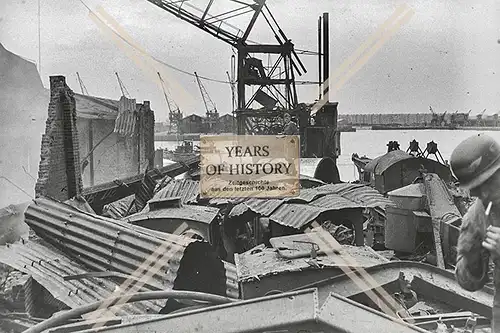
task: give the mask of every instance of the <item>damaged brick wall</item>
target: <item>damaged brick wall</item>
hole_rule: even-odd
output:
[[[153,167],[154,163],[154,113],[150,108],[150,103],[144,100],[143,104],[136,104],[137,116],[137,132],[135,136],[124,136],[117,133],[112,133],[115,125],[115,121],[103,119],[95,119],[91,120],[79,118],[77,124],[79,132],[80,146],[81,156],[87,157],[92,146],[99,144],[92,152],[93,171],[93,183],[90,171],[91,171],[90,158],[88,158],[89,163],[85,167],[83,173],[83,181],[85,187],[103,183],[145,172],[147,167]],[[90,135],[92,138],[92,145],[89,141]]]
[[[80,169],[79,143],[78,132],[76,122],[77,118],[75,100],[73,96],[73,92],[66,84],[64,76],[50,76],[50,101],[48,109],[48,115],[45,132],[42,136],[41,151],[38,178],[35,189],[35,193],[36,197],[47,196],[60,200],[66,200],[71,198],[80,193],[82,189],[82,181]]]

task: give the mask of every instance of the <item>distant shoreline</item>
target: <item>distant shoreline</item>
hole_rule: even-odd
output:
[[[500,131],[500,127],[482,126],[469,126],[459,127],[437,126],[426,126],[428,127],[420,126],[402,126],[380,125],[372,125],[371,128],[368,126],[364,127],[364,128],[368,127],[368,129],[375,130],[461,130],[484,131]]]

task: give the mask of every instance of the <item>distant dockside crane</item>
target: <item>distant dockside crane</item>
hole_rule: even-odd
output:
[[[206,120],[205,133],[215,133],[219,132],[219,113],[217,109],[215,104],[210,97],[205,87],[201,81],[197,73],[194,72],[200,91],[205,106],[206,112]]]

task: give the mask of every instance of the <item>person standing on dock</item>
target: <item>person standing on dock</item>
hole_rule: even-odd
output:
[[[450,161],[451,170],[459,182],[461,187],[470,191],[470,195],[477,198],[474,203],[463,217],[457,247],[457,256],[455,274],[457,280],[461,287],[469,291],[476,291],[481,289],[488,281],[490,257],[494,264],[494,280],[495,292],[492,317],[492,332],[500,332],[500,145],[492,138],[483,134],[478,134],[467,139],[460,143],[451,154]]]
[[[284,116],[284,124],[283,134],[286,135],[297,135],[299,134],[299,130],[297,124],[294,122],[293,122],[289,113],[285,113]]]

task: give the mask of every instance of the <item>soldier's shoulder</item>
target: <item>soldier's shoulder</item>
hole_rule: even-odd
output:
[[[477,199],[476,199],[474,203],[472,204],[464,215],[462,219],[462,229],[466,228],[469,225],[475,223],[484,222],[485,218],[485,209],[483,204],[481,200]]]

